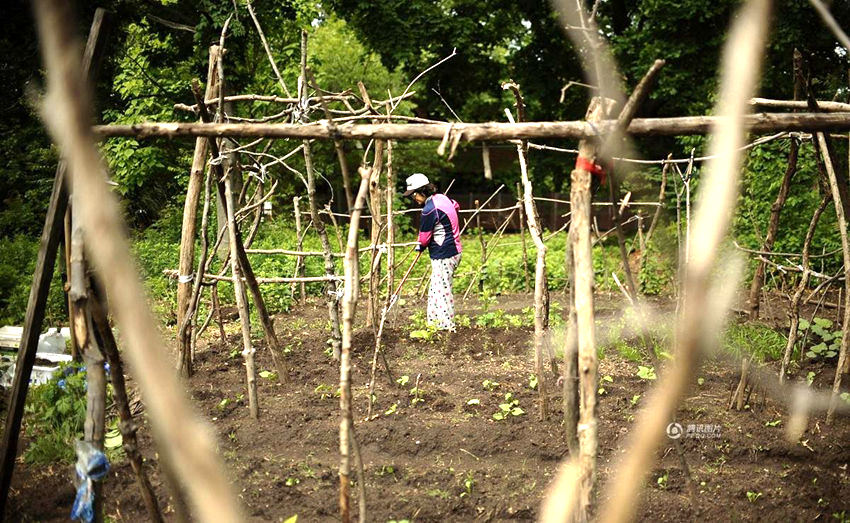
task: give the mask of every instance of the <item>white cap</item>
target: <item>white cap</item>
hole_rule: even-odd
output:
[[[403,196],[409,196],[418,189],[422,188],[430,183],[428,179],[424,174],[420,173],[415,173],[410,176],[406,178],[406,190]]]

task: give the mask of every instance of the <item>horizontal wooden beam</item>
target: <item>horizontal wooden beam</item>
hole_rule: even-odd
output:
[[[773,108],[780,108],[802,110],[809,110],[808,102],[804,100],[780,100],[761,98],[751,98],[750,105]],[[817,105],[819,110],[827,112],[846,112],[850,111],[850,104],[841,102],[827,101],[822,101],[818,100]]]
[[[613,120],[607,120],[594,125],[584,121],[503,123],[403,124],[392,123],[343,125],[330,128],[325,120],[305,125],[272,123],[215,123],[177,122],[100,125],[94,126],[94,131],[101,139],[113,137],[221,137],[317,139],[355,139],[440,140],[452,133],[462,133],[461,138],[470,141],[508,141],[514,139],[535,139],[556,138],[583,139],[605,134],[616,124]],[[850,112],[840,113],[761,113],[744,116],[745,125],[752,133],[770,133],[786,131],[809,132],[850,132]],[[721,118],[714,116],[690,116],[683,117],[633,119],[627,130],[628,134],[636,136],[708,135]]]

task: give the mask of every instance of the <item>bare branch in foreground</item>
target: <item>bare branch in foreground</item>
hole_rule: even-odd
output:
[[[724,124],[715,128],[710,147],[712,153],[720,156],[708,164],[693,229],[691,254],[686,270],[682,315],[678,323],[674,360],[652,392],[644,412],[635,423],[620,471],[608,486],[609,496],[600,513],[600,521],[620,522],[633,519],[646,474],[649,470],[666,424],[673,418],[676,408],[693,380],[702,353],[711,343],[716,333],[711,331],[725,312],[722,293],[712,294],[711,273],[716,264],[720,246],[729,228],[736,201],[741,155],[738,149],[745,141],[746,133],[744,115],[749,108],[748,101],[755,90],[766,36],[770,7],[770,0],[749,0],[739,12],[724,50],[719,101],[715,112],[723,117]],[[706,321],[707,310],[716,321]]]
[[[106,168],[95,146],[90,124],[92,116],[90,93],[81,73],[77,40],[71,32],[73,16],[68,3],[57,0],[39,0],[34,3],[48,85],[43,115],[53,136],[67,160],[75,194],[84,195],[76,202],[87,237],[99,239],[87,245],[93,263],[105,286],[126,346],[126,353],[148,409],[151,425],[164,465],[171,468],[186,487],[199,519],[207,521],[243,521],[237,501],[216,454],[216,445],[209,429],[194,413],[168,361],[163,342],[154,334],[159,331],[145,300],[145,294],[130,254],[124,222],[116,199],[105,182]]]

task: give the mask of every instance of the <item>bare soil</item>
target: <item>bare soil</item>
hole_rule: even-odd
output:
[[[367,390],[374,340],[370,329],[360,328],[355,335],[352,374],[356,431],[364,456],[369,521],[410,520],[418,521],[535,520],[544,490],[567,451],[563,436],[560,395],[550,374],[546,386],[551,410],[546,421],[537,420],[537,393],[528,386],[533,367],[532,332],[527,328],[465,328],[431,342],[410,339],[407,318],[413,310],[408,304],[389,325],[384,339],[393,379],[406,375],[410,381],[403,387],[389,380],[379,365],[376,390],[375,419],[366,422]],[[691,501],[681,458],[671,440],[665,440],[635,516],[641,520],[681,521],[709,517],[724,520],[826,521],[850,508],[850,479],[848,475],[850,423],[840,416],[832,427],[825,426],[822,416],[812,419],[800,443],[785,440],[786,407],[756,394],[742,412],[727,410],[731,387],[738,381],[735,369],[721,361],[708,361],[698,375],[702,378],[678,412],[676,421],[706,437],[687,434],[680,440],[698,495]],[[289,381],[259,380],[260,421],[249,417],[236,323],[228,326],[228,342],[206,342],[197,353],[197,372],[186,384],[197,410],[215,428],[223,457],[249,521],[281,521],[297,513],[301,521],[337,521],[339,404],[336,396],[338,368],[326,353],[326,309],[322,303],[311,303],[277,319],[278,333],[288,347]],[[631,425],[640,412],[643,395],[654,382],[636,377],[637,365],[609,349],[600,363],[600,375],[612,378],[601,383],[599,464],[601,485],[613,475]],[[17,464],[7,521],[67,520],[74,495],[70,465],[33,466]],[[128,463],[115,462],[104,486],[106,514],[115,520],[138,521],[147,518]],[[159,470],[147,420],[142,419],[141,444],[160,500],[170,520],[175,516]],[[506,393],[512,393],[525,413],[502,421],[492,419]],[[818,364],[805,366],[799,374],[816,371],[815,387],[829,388],[835,368]],[[529,295],[503,297],[497,306],[515,314],[532,302]],[[256,354],[260,370],[274,370],[268,350],[262,349]],[[618,297],[599,300],[599,312],[610,315]],[[424,401],[415,405],[410,390],[418,380]],[[463,314],[476,314],[477,301],[459,305]],[[481,386],[484,380],[499,382],[492,392]],[[206,336],[211,340],[217,329],[212,326]]]

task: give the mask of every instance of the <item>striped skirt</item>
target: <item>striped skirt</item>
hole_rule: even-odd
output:
[[[427,322],[438,330],[455,331],[454,315],[453,282],[454,273],[461,260],[461,253],[449,258],[431,260],[432,270],[430,280],[427,311]]]

